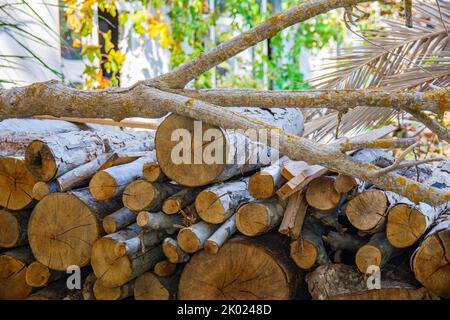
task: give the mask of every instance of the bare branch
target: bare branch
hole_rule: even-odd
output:
[[[450,132],[442,125],[437,121],[431,117],[427,115],[424,111],[414,110],[408,110],[409,113],[422,123],[429,129],[434,133],[436,134],[438,138],[447,142],[450,143]]]
[[[434,157],[436,158],[431,158],[423,159],[415,161],[410,161],[401,163],[394,166],[394,164],[385,168],[379,170],[374,173],[372,173],[372,176],[377,177],[381,176],[389,172],[404,168],[421,165],[422,164],[434,162],[444,161],[447,159],[444,157]]]
[[[374,0],[308,0],[284,12],[278,13],[259,25],[225,42],[208,52],[182,65],[173,71],[155,79],[155,81],[171,88],[182,88],[190,81],[194,79],[206,71],[264,40],[273,37],[280,31],[295,24],[337,8],[348,7],[363,2],[369,2]],[[152,79],[149,83],[154,84]]]
[[[349,139],[341,143],[340,144],[340,152],[346,152],[359,149],[366,148],[381,148],[386,149],[399,148],[403,148],[408,147],[416,143],[418,141],[414,138],[402,138],[398,139],[378,139],[370,141],[361,141],[353,142]]]

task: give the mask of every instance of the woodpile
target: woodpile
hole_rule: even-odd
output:
[[[0,123],[0,170],[0,299],[168,300],[177,299],[425,299],[450,298],[450,204],[435,206],[380,189],[360,179],[280,155],[275,162],[276,150],[253,142],[238,132],[220,129],[219,139],[225,141],[223,156],[237,159],[241,147],[247,151],[243,164],[173,164],[170,159],[171,149],[177,146],[170,138],[171,129],[178,128],[204,133],[216,127],[205,125],[199,129],[193,120],[173,114],[167,117],[155,131],[117,131],[107,126],[85,127],[62,121],[46,120],[47,130],[30,131],[30,137],[25,134],[24,127],[44,120],[17,120],[7,129]],[[271,109],[272,113],[256,108],[237,108],[237,110],[299,135],[303,130],[301,114],[294,109]],[[420,180],[439,188],[450,189],[449,161],[433,167],[424,164],[417,169],[398,169],[397,174],[410,178],[420,173]],[[352,151],[351,156],[381,168],[391,166],[395,160],[388,152],[378,149],[360,149]],[[68,267],[81,267],[81,287],[73,290],[67,287]],[[188,153],[195,158],[195,145]],[[379,283],[369,284],[381,274]],[[266,155],[270,161],[264,162],[262,155]]]

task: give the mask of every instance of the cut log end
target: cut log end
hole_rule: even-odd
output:
[[[318,251],[315,245],[309,241],[302,239],[298,239],[291,242],[290,249],[290,254],[292,259],[299,268],[306,270],[312,268],[315,264],[317,260],[318,255]]]
[[[178,263],[185,262],[189,260],[189,255],[183,251],[181,249],[178,244],[176,240],[171,238],[167,238],[163,241],[162,248],[163,252],[165,256],[170,262],[174,263]]]
[[[126,187],[123,193],[123,202],[126,207],[133,211],[141,211],[147,208],[154,200],[156,196],[155,189],[151,183],[147,181],[143,180],[136,180],[130,184]]]
[[[185,228],[180,230],[177,237],[177,241],[179,245],[182,250],[188,253],[193,253],[201,249],[203,247],[202,246],[201,242],[197,236],[197,234],[190,229],[189,228]]]
[[[340,195],[334,187],[335,180],[333,178],[324,176],[315,179],[309,184],[305,194],[308,204],[313,207],[320,210],[330,210],[334,208],[339,204],[340,200]]]
[[[204,132],[210,129],[216,129],[220,136],[214,136],[215,140],[206,145],[200,139],[198,147],[204,150],[215,141],[220,141],[222,146],[225,145],[226,138],[223,131],[212,125],[206,123],[202,123],[202,132],[194,134],[194,119],[181,116],[176,114],[172,114],[164,119],[158,128],[155,139],[155,145],[157,152],[157,157],[158,163],[166,176],[182,185],[191,187],[207,185],[215,181],[226,168],[226,147],[224,146],[223,155],[223,161],[218,162],[221,164],[203,164],[195,164],[193,160],[194,158],[195,149],[195,144],[192,140],[188,150],[179,150],[180,141],[172,139],[172,134],[181,128],[185,129],[190,134],[189,137],[197,137],[199,133],[203,137]],[[184,152],[188,153],[187,158],[191,161],[186,161],[186,163],[176,164],[173,161],[173,156],[183,158]]]
[[[360,194],[348,202],[346,208],[345,213],[351,224],[358,229],[364,231],[368,231],[376,227],[385,216],[388,204],[387,199],[383,191],[375,189],[372,189]]]
[[[115,179],[108,172],[102,171],[98,171],[92,178],[89,184],[89,189],[93,197],[98,200],[105,200],[115,196],[118,187]]]
[[[6,210],[0,209],[0,247],[7,248],[11,248],[16,246],[20,243],[23,231],[22,226],[20,220],[16,217],[14,212],[11,212]]]
[[[134,290],[134,296],[136,300],[170,300],[170,293],[168,289],[161,283],[158,276],[150,272],[148,272],[143,274],[136,279]]]
[[[356,265],[361,273],[370,273],[369,266],[375,266],[380,267],[382,260],[382,252],[376,247],[368,244],[363,246],[358,250],[356,254],[355,261]]]
[[[105,231],[108,234],[116,232],[118,230],[116,221],[113,217],[109,216],[106,216],[102,221],[103,228]]]
[[[195,207],[200,217],[205,221],[209,223],[216,224],[223,222],[226,218],[226,214],[225,209],[221,202],[219,197],[213,192],[205,190],[200,193],[197,197],[195,201]]]
[[[47,183],[42,181],[38,181],[33,187],[32,192],[32,197],[36,200],[40,201],[41,200],[46,196],[51,193],[50,189]]]
[[[170,199],[170,198],[165,200],[162,207],[162,211],[167,214],[175,214],[181,211],[182,209],[182,205],[180,200],[178,199]]]
[[[23,261],[7,255],[0,255],[0,300],[15,300],[24,299],[32,292],[32,287],[27,284],[25,279],[26,275],[27,266]]]
[[[212,241],[208,239],[208,240],[205,241],[204,248],[207,252],[213,254],[217,254],[220,248],[218,244],[213,241]]]
[[[49,147],[42,141],[38,140],[33,140],[28,146],[25,152],[25,159],[27,167],[31,172],[38,180],[47,182],[51,180],[56,176],[58,167],[57,166],[55,158]]]
[[[264,204],[255,202],[251,202],[244,205],[239,208],[236,214],[236,225],[238,230],[243,234],[249,236],[254,236],[258,235],[262,233],[268,228],[269,222],[268,215],[269,217],[268,209]]]
[[[170,276],[175,273],[177,266],[178,265],[167,260],[163,260],[155,264],[154,271],[154,273],[158,276],[162,277],[166,277]]]
[[[426,221],[426,217],[416,209],[404,204],[397,204],[389,212],[387,225],[386,228],[386,235],[391,245],[398,248],[405,248],[414,244],[423,234],[426,230],[427,226]]]
[[[51,273],[48,267],[37,261],[35,261],[28,266],[26,273],[26,282],[29,286],[34,287],[42,287],[48,284],[51,274]]]
[[[107,287],[103,285],[102,285],[101,281],[96,281],[93,287],[93,292],[96,300],[119,300],[123,298],[123,292],[122,287]]]
[[[157,182],[165,179],[162,178],[165,177],[165,176],[160,167],[157,163],[145,163],[143,166],[143,174],[144,178],[150,182]]]
[[[258,172],[251,176],[249,180],[248,190],[250,194],[256,198],[261,199],[266,199],[270,198],[274,195],[275,191],[275,183],[272,175],[268,174],[264,174],[264,172]]]
[[[340,193],[346,193],[350,191],[355,187],[357,186],[357,182],[355,178],[351,176],[343,174],[338,174],[335,180],[334,185],[336,191]]]

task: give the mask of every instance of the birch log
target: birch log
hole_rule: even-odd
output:
[[[103,228],[105,232],[109,234],[114,233],[123,228],[135,222],[136,220],[136,214],[128,209],[124,207],[105,217],[102,221]]]
[[[178,288],[179,274],[168,277],[161,277],[151,272],[146,272],[138,277],[135,284],[134,291],[134,296],[136,300],[171,300],[175,299]]]
[[[38,182],[34,184],[32,191],[32,198],[38,201],[42,200],[44,197],[51,193],[59,192],[61,191],[59,186],[57,182],[56,181],[48,182],[38,181]]]
[[[144,229],[163,230],[172,230],[178,225],[183,225],[183,217],[180,215],[168,215],[164,213],[160,212],[153,212],[141,211],[138,215],[136,219],[138,225]]]
[[[283,184],[286,182],[286,179],[281,175],[282,167],[289,162],[289,158],[283,157],[270,166],[263,168],[258,172],[251,176],[249,180],[248,189],[249,193],[254,197],[260,199],[266,199],[270,198],[275,195],[276,190]]]
[[[203,190],[200,188],[186,188],[169,197],[163,202],[162,211],[167,214],[174,214],[178,213],[183,209],[194,202],[196,197]]]
[[[32,292],[32,287],[27,284],[25,278],[27,267],[34,259],[33,255],[29,247],[20,247],[7,251],[0,254],[0,300],[19,300],[24,299]]]
[[[172,275],[176,272],[177,268],[177,264],[175,263],[171,263],[170,261],[166,260],[162,260],[155,264],[153,272],[158,276],[161,277],[168,277]]]
[[[0,247],[7,248],[11,248],[20,246],[28,243],[27,233],[28,223],[31,211],[27,210],[17,211],[15,212],[3,209],[0,209]]]
[[[236,223],[236,215],[233,215],[225,222],[205,241],[204,248],[206,251],[212,254],[216,254],[228,239],[232,237],[237,230]]]
[[[198,251],[203,248],[205,241],[214,233],[218,226],[213,224],[206,223],[205,221],[201,221],[189,227],[184,228],[180,230],[177,237],[177,241],[179,245],[182,250],[188,253],[193,253]]]
[[[158,127],[156,137],[156,146],[158,162],[165,174],[171,179],[183,185],[192,187],[205,185],[215,182],[224,181],[232,177],[270,164],[276,157],[277,151],[265,145],[266,141],[262,143],[253,142],[243,135],[235,131],[222,129],[209,124],[196,121],[176,114],[171,114]],[[272,108],[270,111],[258,108],[232,108],[233,110],[251,118],[260,120],[296,135],[301,135],[303,131],[303,115],[298,109],[288,109]],[[185,151],[179,141],[173,139],[173,135],[177,135],[179,139],[185,137],[190,141],[184,141]],[[174,155],[178,155],[182,150],[183,158],[174,162]],[[191,148],[191,137],[194,141]]]
[[[310,206],[320,210],[330,210],[336,207],[339,203],[341,199],[340,193],[334,188],[335,178],[327,176],[323,176],[317,178],[310,182],[307,188],[305,195],[307,201]]]
[[[115,287],[105,287],[101,281],[96,281],[93,287],[93,293],[96,300],[122,300],[134,295],[135,280],[131,280],[131,281],[123,285]]]
[[[158,163],[154,162],[147,162],[149,163],[145,163],[142,170],[143,170],[143,174],[144,178],[150,182],[164,182],[169,180],[165,174],[163,172],[160,167]]]
[[[28,267],[26,271],[26,277],[25,275],[26,282],[29,286],[34,287],[43,287],[54,281],[55,281],[67,276],[67,273],[64,271],[59,271],[53,270],[44,265],[37,261],[33,261]]]
[[[103,234],[101,222],[104,217],[122,207],[120,198],[113,198],[100,202],[96,200],[90,195],[89,190],[85,188],[71,191],[67,193],[54,193],[47,196],[38,203],[31,215],[28,227],[28,236],[31,248],[37,260],[52,269],[64,271],[71,265],[77,265],[82,267],[88,264],[90,260],[92,245]]]
[[[183,251],[176,240],[172,238],[165,238],[162,245],[163,252],[166,257],[170,262],[175,263],[180,263],[187,262],[190,258],[189,254]]]

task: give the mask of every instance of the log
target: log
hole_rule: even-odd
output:
[[[299,268],[306,270],[308,270],[318,265],[330,263],[330,259],[329,258],[321,237],[325,231],[321,228],[317,226],[313,227],[305,226],[302,232],[302,238],[292,241],[290,247],[290,255],[292,259]]]
[[[450,215],[447,214],[440,217],[433,228],[427,233],[422,242],[411,257],[411,266],[416,278],[421,284],[434,293],[446,299],[450,298]]]
[[[138,212],[147,210],[153,212],[160,211],[162,208],[162,204],[165,199],[181,190],[182,187],[171,183],[151,183],[145,180],[136,180],[128,185],[123,192],[122,200],[124,205],[132,211]]]
[[[323,235],[322,238],[330,247],[334,251],[345,250],[353,252],[357,252],[359,248],[366,244],[368,241],[368,239],[359,237],[348,233],[341,233],[333,231],[330,231],[327,235]]]
[[[60,280],[53,282],[41,289],[30,295],[26,300],[61,300],[72,292],[67,286],[66,279],[60,279]]]
[[[44,197],[51,193],[61,192],[60,188],[57,182],[56,181],[48,182],[39,181],[33,186],[32,191],[32,198],[38,201],[42,200]]]
[[[25,160],[27,167],[36,178],[41,181],[49,181],[60,176],[81,165],[89,162],[104,153],[119,150],[124,152],[149,151],[153,149],[153,137],[154,133],[151,131],[128,133],[118,131],[107,130],[100,132],[83,131],[58,134],[41,139],[32,141],[28,146],[25,152]]]
[[[5,209],[0,209],[0,247],[7,248],[11,248],[20,246],[28,243],[27,232],[28,223],[31,211],[25,210],[13,212]]]
[[[105,287],[101,281],[96,281],[93,287],[94,296],[96,300],[122,300],[127,298],[133,296],[134,292],[135,280],[131,280],[131,281],[121,286],[115,287]]]
[[[382,230],[385,225],[388,213],[390,208],[403,198],[395,193],[387,191],[383,191],[378,189],[371,189],[357,195],[348,201],[345,210],[345,214],[352,225],[359,230],[369,233],[375,233]]]
[[[336,177],[334,183],[334,189],[339,193],[347,193],[349,192],[353,189],[358,186],[359,182],[356,178],[348,175],[342,174],[339,173]]]
[[[215,231],[219,226],[202,221],[191,226],[184,228],[180,230],[177,236],[177,240],[178,244],[182,250],[188,253],[193,253],[198,251],[202,249],[205,242]]]
[[[236,223],[236,215],[233,215],[225,222],[205,241],[204,245],[204,249],[208,252],[212,254],[216,254],[226,241],[234,235],[237,230]]]
[[[279,225],[283,217],[287,202],[276,199],[274,200],[265,200],[249,202],[240,206],[236,213],[236,227],[241,233],[247,236],[256,236],[267,232],[273,229]]]
[[[63,271],[56,271],[49,268],[38,261],[33,261],[28,267],[26,271],[25,279],[27,284],[32,287],[43,287],[54,281],[55,281],[67,276],[67,273]]]
[[[88,264],[90,260],[92,245],[103,233],[101,222],[102,218],[122,207],[121,198],[113,198],[100,202],[94,199],[87,188],[74,190],[66,193],[54,193],[47,196],[38,203],[31,214],[28,229],[28,236],[30,245],[37,260],[52,269],[64,271],[71,265],[77,265],[82,267]]]
[[[132,237],[126,240],[117,242],[114,248],[114,254],[119,258],[127,255],[131,257],[136,254],[145,252],[145,251],[154,247],[161,243],[164,238],[168,236],[167,230],[147,230],[145,231],[140,231],[138,235]]]
[[[25,278],[27,266],[35,260],[29,247],[20,247],[7,251],[0,254],[0,300],[21,300],[26,298],[32,291],[32,287],[27,284]]]
[[[178,288],[179,274],[174,275],[169,277],[161,277],[151,272],[146,272],[138,277],[135,284],[134,291],[134,296],[136,300],[171,300],[175,299]]]
[[[158,276],[161,277],[168,277],[172,275],[176,272],[177,267],[177,263],[171,263],[171,262],[167,260],[163,260],[155,264],[153,272]]]
[[[189,205],[193,203],[198,195],[202,190],[201,188],[186,188],[176,193],[164,200],[162,208],[162,211],[167,214],[174,214],[178,213]]]
[[[343,264],[329,264],[320,266],[306,276],[306,281],[313,300],[431,300],[438,298],[428,290],[424,288],[417,288],[409,284],[391,280],[381,276],[381,289],[368,289],[366,280],[364,275],[358,272],[357,268]]]
[[[95,300],[93,289],[94,286],[97,279],[97,278],[93,272],[91,272],[86,278],[82,286],[82,294],[83,300]]]
[[[323,176],[317,178],[310,182],[306,190],[305,197],[309,205],[314,208],[321,210],[330,210],[336,207],[339,203],[341,199],[341,195],[334,187],[335,181],[335,177]]]
[[[168,215],[164,213],[160,212],[153,213],[145,211],[141,211],[138,215],[136,219],[138,225],[144,229],[163,230],[165,229],[172,230],[174,229],[176,225],[182,225],[184,218],[180,215]]]
[[[290,180],[280,188],[278,189],[276,193],[279,198],[283,200],[287,199],[290,196],[296,192],[303,190],[310,182],[328,172],[328,170],[321,166],[317,165],[308,166],[304,171]]]
[[[261,170],[250,177],[248,185],[248,190],[251,195],[256,198],[261,199],[266,199],[270,198],[275,195],[276,190],[287,181],[281,174],[282,166],[290,161],[288,157],[283,157],[270,166],[261,169]]]
[[[24,160],[20,158],[9,157],[0,158],[0,206],[7,209],[14,210],[21,210],[30,207],[35,203],[31,195],[33,187],[37,181],[27,168],[26,168]]]
[[[188,254],[182,250],[175,239],[171,238],[165,238],[162,245],[163,252],[166,257],[170,262],[175,263],[182,263],[187,262],[190,258],[189,254]]]
[[[304,172],[309,168],[309,166],[306,162],[302,161],[293,161],[291,160],[284,163],[283,164],[281,170],[281,174],[286,180],[290,180]]]
[[[398,249],[393,247],[388,241],[384,232],[373,234],[369,241],[369,242],[364,245],[360,247],[356,253],[355,262],[360,272],[365,273],[372,273],[368,272],[370,266],[376,266],[380,268],[380,269],[384,267],[389,260],[398,255],[402,253],[402,251]]]
[[[273,156],[278,152],[263,144],[252,141],[237,131],[222,129],[203,122],[196,122],[192,119],[175,114],[171,114],[158,126],[155,143],[157,152],[158,163],[166,175],[171,179],[182,185],[193,187],[224,181],[230,178],[259,168],[264,165],[268,165],[277,159]],[[296,135],[301,135],[303,130],[303,117],[300,111],[296,109],[284,109],[274,108],[269,111],[265,109],[255,108],[232,108],[232,110],[249,117],[258,119]],[[183,151],[183,161],[173,162],[173,153]],[[177,141],[172,137],[174,133],[179,133],[189,141]],[[186,143],[187,151],[179,148]],[[193,137],[193,147],[191,147],[191,137]],[[215,155],[211,154],[215,151]]]
[[[206,222],[213,224],[218,224],[222,223],[230,217],[235,211],[241,202],[254,200],[248,191],[248,179],[242,179],[240,180],[232,181],[221,184],[211,186],[200,192],[195,200],[195,207],[200,218]]]
[[[293,299],[302,282],[302,274],[287,255],[288,239],[278,234],[271,233],[256,238],[236,237],[227,242],[216,255],[212,255],[204,251],[196,253],[186,265],[182,272],[179,284],[178,299],[183,300],[216,300],[220,299],[253,300],[280,300]],[[227,270],[225,279],[223,270]]]
[[[153,267],[159,261],[163,260],[162,247],[157,245],[165,237],[148,237],[147,240],[153,240],[153,244],[149,241],[143,247],[142,243],[147,239],[141,240],[138,236],[142,229],[134,224],[116,233],[108,235],[96,241],[93,245],[91,263],[98,282],[102,285],[110,288],[122,286]],[[117,249],[120,245],[129,240],[137,240],[137,246],[133,247],[125,246],[125,253],[117,254]],[[148,235],[154,235],[159,233],[159,231],[150,231]]]
[[[150,182],[165,182],[169,180],[169,179],[163,172],[157,162],[149,162],[145,163],[142,170],[143,170],[143,175],[146,180]]]
[[[136,221],[136,217],[135,213],[124,207],[118,210],[111,214],[104,217],[102,221],[103,228],[105,232],[109,234],[114,233],[123,228],[135,222]]]
[[[76,125],[69,122],[57,120],[29,119],[20,119],[13,118],[9,119],[6,119],[0,122],[0,157],[13,156],[23,156],[26,148],[32,140],[43,138],[47,136],[67,132],[78,131],[81,129]]]
[[[143,178],[143,170],[142,170],[144,163],[155,160],[156,156],[153,150],[152,155],[142,157],[134,161],[129,163],[111,167],[97,172],[90,181],[89,185],[89,189],[93,197],[98,200],[104,200],[121,195],[127,185],[131,183],[132,181]]]
[[[298,239],[300,236],[308,205],[305,198],[304,193],[298,191],[288,198],[288,202],[286,208],[282,221],[278,230],[281,233],[288,236],[292,239]]]

